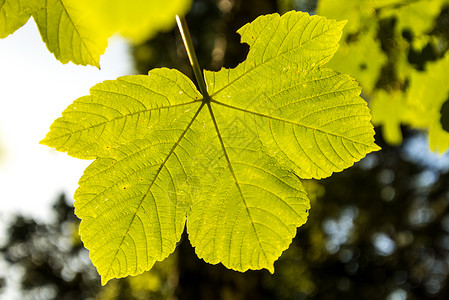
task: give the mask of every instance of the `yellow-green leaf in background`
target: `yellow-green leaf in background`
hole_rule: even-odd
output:
[[[381,50],[380,43],[376,38],[377,30],[376,26],[371,26],[368,32],[362,35],[359,35],[357,39],[346,42],[342,42],[339,49],[327,66],[339,72],[351,74],[361,85],[365,94],[371,94],[380,75],[381,69],[387,60],[385,53]]]
[[[113,278],[139,274],[173,252],[187,221],[187,232],[198,256],[210,263],[221,263],[229,268],[241,271],[264,268],[274,272],[274,263],[291,242],[297,228],[306,222],[310,203],[299,178],[323,178],[349,167],[368,153],[380,149],[374,142],[374,132],[366,102],[360,96],[360,86],[350,77],[324,67],[337,49],[344,23],[298,12],[290,12],[281,17],[276,14],[259,17],[239,30],[243,42],[251,45],[247,59],[236,68],[204,73],[209,96],[201,95],[189,79],[176,70],[154,69],[146,76],[127,76],[93,86],[89,95],[75,100],[53,124],[42,143],[78,158],[95,159],[81,178],[75,196],[75,213],[81,218],[80,235],[104,283]]]
[[[185,14],[190,6],[192,0],[177,0],[165,2],[154,0],[137,0],[123,1],[115,0],[111,1],[101,0],[92,1],[83,0],[0,0],[0,38],[4,38],[25,24],[32,14],[36,22],[43,40],[46,44],[49,51],[53,53],[57,59],[63,63],[72,62],[76,64],[99,66],[100,57],[104,52],[107,46],[107,39],[115,33],[119,32],[135,41],[141,41],[150,37],[160,30],[166,30],[175,23],[175,14]]]
[[[191,4],[191,0],[173,0],[169,1],[147,0],[131,0],[127,1],[117,0],[98,0],[94,1],[84,0],[80,0],[93,15],[88,21],[105,33],[109,36],[116,32],[136,43],[142,42],[151,37],[157,32],[170,29],[175,23],[175,16],[186,14]]]
[[[383,138],[389,143],[393,145],[400,145],[402,142],[401,124],[408,122],[410,115],[409,109],[404,94],[400,92],[396,92],[388,93],[383,90],[378,90],[373,96],[370,102],[371,109],[373,116],[372,123],[377,126],[382,126]]]
[[[441,11],[442,6],[446,0],[420,0],[416,1],[401,1],[395,6],[391,6],[381,11],[381,17],[386,17],[395,16],[398,22],[396,28],[401,32],[405,30],[409,30],[417,37],[421,36],[431,30],[435,24],[431,21],[435,19]]]
[[[36,5],[39,4],[36,0],[0,0],[0,38],[4,38],[13,33],[19,28],[23,26],[29,19],[32,12],[36,10]]]
[[[355,33],[360,30],[360,28],[364,26],[366,22],[376,14],[376,9],[397,4],[404,0],[346,0],[342,1],[334,0],[319,0],[317,6],[317,13],[326,17],[341,20],[348,20],[348,24],[345,28],[345,35]]]
[[[413,109],[414,113],[414,117],[409,120],[410,124],[416,127],[428,130],[429,134],[429,145],[431,150],[442,153],[449,148],[449,133],[443,129],[440,120],[441,116],[440,111],[443,103],[449,99],[449,86],[448,81],[449,59],[449,52],[447,52],[445,57],[435,62],[428,63],[425,72],[416,71],[411,74],[410,85],[407,94],[407,99],[409,104]]]
[[[429,64],[425,72],[416,70],[422,66],[416,61],[416,57],[423,48],[434,49],[438,57],[445,48],[437,36],[431,33],[443,8],[449,4],[449,0],[418,0],[414,1],[392,0],[357,0],[343,1],[319,0],[317,12],[328,17],[348,20],[345,42],[328,66],[337,70],[350,74],[360,81],[364,90],[364,94],[371,104],[374,124],[381,125],[386,141],[394,145],[402,143],[401,125],[407,125],[413,128],[428,130],[431,150],[445,151],[449,147],[448,132],[442,129],[440,110],[443,102],[447,100],[447,64],[444,59]],[[403,35],[408,31],[410,35]],[[386,68],[381,68],[384,63]]]
[[[70,61],[76,64],[85,65],[92,65],[99,68],[99,61],[100,57],[104,52],[107,46],[107,37],[86,22],[85,21],[88,15],[74,0],[47,0],[45,7],[36,11],[33,16],[37,24],[43,40],[46,44],[49,51],[53,53],[57,59],[63,63],[67,63]]]
[[[0,37],[3,38],[12,33],[26,23],[31,15],[35,20],[43,40],[46,44],[49,51],[53,53],[57,59],[64,63],[71,61],[76,64],[99,66],[100,55],[103,54],[107,45],[107,37],[92,26],[87,21],[88,12],[82,8],[78,2],[74,0],[0,0]]]

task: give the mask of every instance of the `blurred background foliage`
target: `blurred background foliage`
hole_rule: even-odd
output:
[[[142,275],[119,280],[113,280],[103,287],[77,234],[79,220],[74,216],[71,201],[62,195],[54,204],[55,220],[44,224],[19,215],[11,218],[6,238],[0,246],[0,260],[11,275],[0,279],[0,298],[9,285],[19,285],[22,299],[385,299],[389,300],[422,299],[449,299],[449,159],[447,155],[431,154],[426,131],[430,133],[430,146],[442,152],[447,145],[449,78],[449,2],[444,0],[407,1],[387,0],[316,1],[310,0],[194,0],[187,19],[201,66],[211,70],[233,67],[245,59],[248,47],[240,44],[236,30],[259,15],[296,9],[339,19],[348,19],[340,50],[330,63],[331,67],[354,76],[364,88],[363,95],[373,110],[377,133],[376,142],[384,149],[368,156],[352,168],[321,181],[304,181],[312,202],[309,221],[300,228],[292,244],[275,265],[273,276],[266,271],[235,272],[218,265],[210,265],[197,258],[185,234],[173,255]],[[191,69],[179,33],[174,29],[132,47],[136,73],[146,74],[151,68],[164,67],[176,68],[193,78]]]
[[[449,44],[448,40],[449,30],[449,0],[354,0],[348,1],[318,0],[317,13],[331,18],[347,20],[339,51],[328,66],[344,73],[349,73],[359,81],[364,90],[364,96],[370,104],[375,125],[381,126],[385,140],[394,145],[399,145],[402,141],[401,125],[428,131],[430,149],[443,154],[449,147],[449,136],[447,123],[448,112],[442,110],[443,104],[448,102],[449,88],[448,80],[449,60]]]

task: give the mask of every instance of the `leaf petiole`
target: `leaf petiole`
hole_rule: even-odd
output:
[[[187,52],[191,66],[192,66],[194,74],[198,84],[199,89],[204,98],[204,101],[207,103],[211,100],[207,90],[204,78],[201,73],[201,71],[198,60],[196,55],[191,37],[188,28],[185,18],[178,15],[176,15],[176,19],[179,30],[183,40],[183,42]]]

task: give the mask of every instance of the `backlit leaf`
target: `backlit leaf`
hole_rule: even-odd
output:
[[[388,93],[383,90],[378,90],[373,96],[370,103],[373,116],[372,121],[374,125],[382,125],[383,138],[389,143],[393,145],[400,145],[402,142],[401,124],[408,122],[411,118],[410,116],[412,112],[410,112],[404,94],[400,92],[392,93]]]
[[[151,37],[158,32],[172,28],[175,23],[175,15],[184,15],[189,9],[191,4],[191,0],[173,0],[169,1],[147,0],[132,0],[128,1],[116,0],[98,0],[94,1],[86,0],[78,0],[85,4],[85,9],[91,11],[92,17],[87,21],[91,23],[102,32],[109,36],[118,31],[123,36],[128,38],[135,43],[140,43]]]
[[[159,31],[169,29],[174,23],[176,14],[185,14],[190,6],[192,0],[177,0],[165,2],[150,0],[111,1],[101,0],[92,1],[83,0],[0,0],[0,38],[4,38],[25,24],[32,15],[36,22],[43,40],[46,44],[49,51],[53,53],[57,59],[63,63],[71,62],[82,65],[91,65],[99,67],[99,61],[107,46],[107,39],[117,32],[137,42],[141,42],[150,37]]]
[[[425,72],[421,72],[415,71],[411,76],[409,89],[407,93],[409,105],[412,107],[415,113],[414,118],[411,119],[411,124],[419,128],[428,130],[429,134],[429,145],[431,150],[442,153],[449,148],[449,132],[445,131],[442,126],[440,121],[441,117],[441,108],[443,104],[449,97],[449,86],[447,83],[447,76],[449,68],[449,51],[444,57],[436,62],[428,63]]]
[[[25,24],[29,19],[34,9],[34,6],[36,1],[32,0],[0,0],[0,38],[4,38],[13,33],[19,28]]]
[[[431,30],[435,23],[428,21],[433,20],[437,17],[441,10],[441,8],[446,0],[434,0],[430,1],[426,0],[419,0],[417,1],[403,1],[398,3],[399,5],[389,7],[382,11],[382,17],[389,17],[394,16],[398,19],[397,27],[400,32],[407,30],[411,31],[416,36],[420,36]]]
[[[97,66],[99,69],[99,58],[104,52],[107,46],[107,36],[100,34],[96,31],[87,23],[83,22],[86,18],[87,14],[75,1],[59,0],[46,0],[46,6],[33,14],[37,24],[43,40],[46,44],[49,51],[53,53],[57,59],[63,63],[67,63],[70,61],[76,64]]]
[[[381,69],[387,60],[386,55],[382,52],[380,44],[378,40],[376,40],[377,28],[373,25],[369,31],[362,35],[361,34],[357,40],[352,40],[349,42],[342,42],[339,49],[327,66],[335,70],[343,73],[347,73],[354,77],[362,86],[364,94],[371,94],[377,82]]]
[[[317,7],[317,13],[321,15],[339,20],[348,20],[348,24],[345,29],[345,34],[356,33],[371,18],[376,15],[376,10],[385,7],[397,5],[405,1],[401,0],[346,0],[342,1],[330,0],[319,0]]]
[[[49,51],[53,53],[57,59],[64,63],[71,61],[76,64],[86,65],[90,64],[99,67],[99,59],[101,54],[103,54],[107,45],[107,36],[103,35],[86,21],[86,17],[90,15],[77,1],[71,0],[0,0],[0,38],[4,38],[25,24],[32,15],[35,20],[43,40],[46,44]]]
[[[210,263],[223,263],[226,267],[241,271],[264,268],[274,272],[273,263],[289,245],[298,227],[305,223],[310,205],[299,178],[323,178],[349,167],[368,153],[379,149],[374,143],[374,132],[366,102],[359,97],[360,87],[352,78],[323,67],[336,51],[344,23],[293,11],[280,17],[276,14],[261,17],[239,29],[243,41],[251,46],[246,61],[233,69],[223,69],[218,72],[204,72],[210,97],[203,97],[188,78],[175,70],[161,69],[151,70],[147,76],[127,76],[93,86],[89,95],[74,101],[54,123],[42,143],[75,157],[95,160],[85,171],[75,195],[75,212],[81,219],[80,235],[105,284],[111,278],[138,274],[173,252],[187,221],[187,231],[198,256]]]

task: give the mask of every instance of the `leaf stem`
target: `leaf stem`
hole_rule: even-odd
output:
[[[196,54],[194,48],[192,40],[185,18],[178,15],[176,15],[176,19],[179,30],[183,40],[184,45],[186,49],[189,59],[191,65],[196,79],[198,84],[199,89],[204,98],[204,101],[207,103],[211,100],[207,90],[204,78],[202,74]]]

